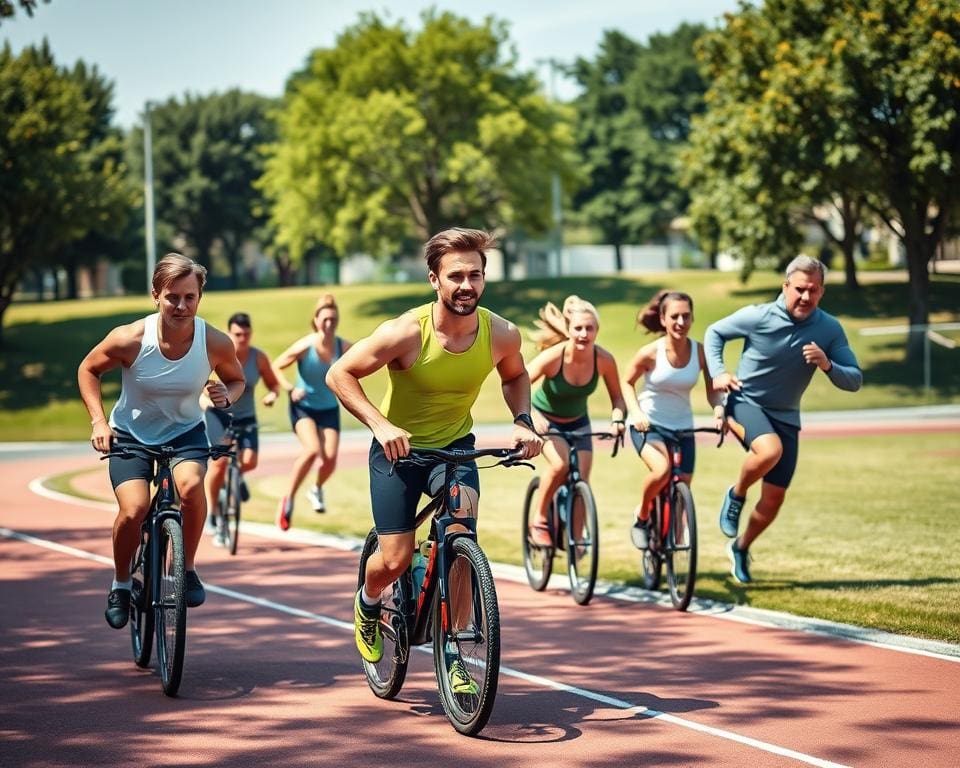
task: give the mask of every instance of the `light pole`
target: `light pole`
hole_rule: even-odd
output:
[[[152,289],[152,277],[156,263],[156,253],[154,207],[151,114],[152,102],[148,100],[145,104],[144,111],[144,196],[145,218],[146,270],[147,289],[149,293]]]
[[[562,271],[563,222],[562,199],[562,192],[559,174],[554,168],[551,178],[551,205],[553,229],[551,240],[552,239],[554,267],[553,274],[560,275]],[[562,62],[556,58],[536,59],[537,64],[549,66],[550,92],[551,103],[556,104],[556,98],[555,77],[557,72],[562,66]]]

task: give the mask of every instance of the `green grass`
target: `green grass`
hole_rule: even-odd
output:
[[[717,520],[719,499],[738,469],[743,452],[733,445],[698,444],[697,471],[693,488],[698,509],[700,551],[697,596],[816,617],[956,643],[960,641],[960,603],[955,599],[960,583],[955,553],[960,552],[960,519],[957,514],[960,482],[960,434],[926,434],[837,438],[802,437],[798,471],[779,517],[753,547],[755,584],[745,588],[732,581]],[[639,585],[639,554],[629,543],[628,527],[644,469],[632,450],[612,460],[604,443],[598,444],[592,481],[601,523],[600,577]],[[479,536],[486,551],[496,561],[520,564],[520,523],[523,492],[534,473],[522,468],[483,471]],[[324,489],[329,512],[321,517],[312,512],[302,492],[297,500],[294,526],[360,537],[371,527],[367,490],[367,468],[339,469]],[[285,490],[288,477],[254,474],[250,479],[253,498],[244,508],[245,519],[273,522],[277,501]],[[565,574],[565,560],[556,560],[556,571]]]
[[[76,368],[85,353],[113,327],[143,316],[153,309],[147,296],[109,299],[13,305],[6,314],[5,346],[0,354],[0,440],[86,439],[90,427],[76,389]],[[684,271],[638,277],[577,277],[488,284],[483,304],[518,324],[525,333],[530,329],[538,307],[547,299],[560,303],[567,294],[575,292],[599,306],[602,321],[600,343],[610,349],[623,365],[648,337],[634,327],[635,312],[662,286],[678,287],[691,293],[697,303],[694,336],[701,339],[706,325],[748,303],[767,301],[776,296],[781,278],[771,274],[756,274],[745,286],[732,274],[703,271]],[[859,336],[859,327],[904,323],[908,286],[886,275],[863,274],[864,289],[857,294],[831,281],[822,306],[842,319],[865,372],[865,385],[858,394],[837,391],[823,376],[816,376],[803,402],[806,410],[853,409],[960,400],[960,351],[933,347],[933,388],[929,395],[922,389],[922,371],[903,363],[903,336]],[[221,328],[229,315],[238,310],[248,311],[254,319],[254,342],[273,357],[307,330],[314,301],[324,287],[207,293],[200,314]],[[426,283],[335,287],[334,291],[341,306],[341,335],[352,340],[369,334],[380,322],[433,297]],[[960,275],[932,275],[930,303],[933,321],[957,320],[960,303]],[[504,421],[505,413],[496,375],[487,380],[474,411],[477,422]],[[260,412],[266,430],[288,430],[285,407]],[[119,372],[114,372],[104,378],[104,394],[108,407],[119,392]],[[364,382],[373,400],[378,401],[386,382],[382,372]],[[601,392],[591,400],[592,414],[601,417],[610,411],[606,399]],[[702,387],[693,392],[696,410],[707,411]],[[523,351],[527,360],[535,353],[528,341]],[[356,426],[348,414],[343,426]],[[730,362],[735,360],[737,349],[730,349]]]

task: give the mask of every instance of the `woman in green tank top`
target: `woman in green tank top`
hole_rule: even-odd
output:
[[[595,343],[599,329],[598,312],[592,304],[574,295],[566,298],[562,312],[550,302],[541,311],[534,339],[541,351],[527,366],[532,386],[543,378],[543,383],[533,393],[534,421],[540,433],[550,429],[571,433],[592,431],[586,402],[602,377],[612,405],[612,432],[623,433],[626,408],[615,361],[612,354]],[[547,521],[548,504],[566,476],[569,464],[568,443],[561,438],[551,437],[545,441],[542,452],[547,461],[540,487],[536,516],[530,527],[530,538],[536,544],[549,546],[551,542]],[[575,442],[582,478],[588,482],[592,463],[592,439],[584,436]]]

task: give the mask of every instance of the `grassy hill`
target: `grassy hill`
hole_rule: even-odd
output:
[[[0,352],[0,440],[51,439],[83,439],[89,436],[88,422],[76,389],[76,367],[87,351],[113,327],[146,315],[153,309],[148,296],[62,302],[19,304],[8,309],[4,348]],[[623,365],[649,337],[635,327],[635,313],[662,286],[688,291],[695,300],[694,338],[701,338],[706,325],[746,304],[771,300],[779,293],[780,277],[770,274],[756,274],[744,285],[734,275],[704,271],[681,271],[633,277],[585,276],[488,284],[483,304],[518,324],[526,336],[538,309],[547,299],[559,303],[572,292],[596,303],[601,315],[600,343],[612,351]],[[960,396],[960,352],[934,347],[932,351],[933,388],[929,394],[923,390],[922,371],[903,364],[904,335],[860,336],[859,328],[906,322],[907,286],[904,277],[865,273],[861,292],[850,292],[832,278],[821,306],[841,319],[865,372],[865,387],[856,395],[835,390],[823,376],[816,376],[803,404],[807,410],[853,409],[957,401]],[[323,286],[205,294],[200,315],[221,328],[233,311],[248,311],[254,320],[254,343],[273,357],[307,331],[313,305]],[[341,336],[353,340],[367,335],[382,321],[433,297],[425,280],[421,283],[333,287],[341,308]],[[957,320],[960,309],[960,275],[933,276],[931,304],[933,320]],[[478,422],[503,421],[506,414],[495,375],[486,382],[474,412]],[[265,430],[288,430],[285,407],[261,413]],[[119,391],[119,372],[104,377],[104,395],[108,407]],[[382,372],[365,382],[372,399],[377,402],[386,384]],[[600,391],[592,398],[591,413],[599,418],[609,413],[609,402]],[[707,411],[702,389],[696,390],[694,404],[699,411]],[[525,358],[533,357],[533,345],[525,342]],[[344,428],[357,425],[347,416]],[[729,357],[733,364],[737,351],[733,347]]]

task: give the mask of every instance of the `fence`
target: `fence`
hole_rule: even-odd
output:
[[[933,324],[920,324],[870,327],[861,329],[860,334],[864,336],[897,335],[907,333],[923,333],[924,337],[923,363],[924,383],[925,392],[929,394],[932,384],[931,343],[950,349],[954,349],[959,345],[956,341],[943,335],[938,331],[953,331],[960,330],[960,323],[935,323]]]

